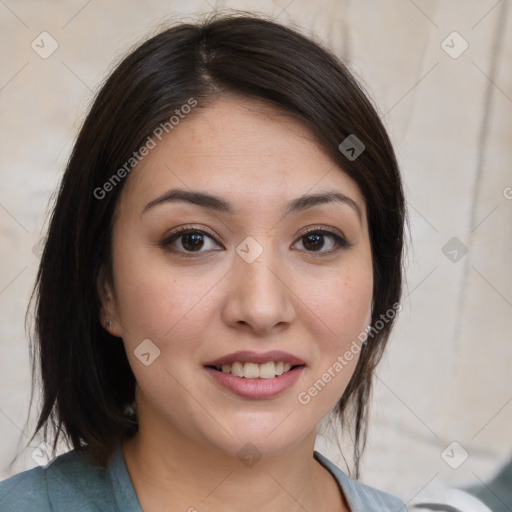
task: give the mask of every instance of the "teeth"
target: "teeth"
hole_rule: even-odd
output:
[[[290,370],[292,366],[290,363],[285,363],[280,361],[278,362],[269,362],[261,364],[236,362],[232,364],[225,364],[221,366],[217,366],[216,369],[220,370],[224,373],[230,373],[236,376],[250,379],[259,378],[269,379],[282,374]]]

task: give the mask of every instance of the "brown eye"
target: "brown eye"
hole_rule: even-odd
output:
[[[182,247],[188,250],[195,251],[201,249],[204,244],[204,234],[195,232],[191,232],[189,233],[185,233],[180,235],[182,239],[181,243]]]
[[[181,227],[161,242],[161,245],[171,251],[187,255],[187,253],[204,253],[218,246],[215,242],[214,238],[203,230]]]
[[[308,252],[331,253],[351,245],[343,238],[335,233],[325,230],[314,229],[307,232],[300,237],[299,241],[302,241],[303,248]],[[331,240],[330,242],[326,242],[326,238]],[[322,249],[327,246],[327,250],[322,250]]]

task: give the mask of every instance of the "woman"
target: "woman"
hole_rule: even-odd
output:
[[[0,510],[204,511],[259,510],[399,511],[404,506],[400,499],[351,479],[313,448],[318,424],[332,411],[346,431],[353,429],[355,478],[364,448],[373,371],[381,357],[400,306],[405,209],[400,175],[391,144],[375,110],[346,68],[318,44],[277,23],[247,15],[217,16],[201,24],[179,24],[145,41],[117,66],[99,93],[77,138],[55,205],[37,279],[37,351],[45,394],[36,430],[55,441],[61,433],[74,449],[39,467],[13,476],[0,484]]]

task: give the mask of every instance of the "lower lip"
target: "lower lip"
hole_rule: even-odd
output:
[[[219,371],[205,366],[206,371],[222,386],[238,396],[254,399],[263,399],[275,397],[290,388],[300,377],[305,367],[303,366],[298,366],[291,370],[273,378],[267,379],[260,378],[250,379],[239,377]]]

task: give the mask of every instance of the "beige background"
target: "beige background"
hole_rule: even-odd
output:
[[[407,285],[402,303],[404,307],[377,378],[368,449],[362,465],[362,481],[408,500],[440,483],[459,485],[488,481],[512,454],[512,346],[509,324],[512,314],[512,141],[512,23],[510,2],[503,0],[462,1],[414,0],[379,1],[323,0],[281,0],[277,1],[218,2],[216,6],[259,11],[314,32],[346,60],[372,96],[392,136],[403,171],[411,221],[411,242],[408,254]],[[60,179],[75,136],[91,99],[115,60],[142,36],[183,15],[211,10],[215,0],[132,2],[85,0],[41,1],[0,1],[1,55],[0,81],[1,155],[0,194],[0,477],[35,466],[28,449],[9,472],[5,469],[16,451],[26,417],[30,382],[24,315],[38,263],[37,243],[44,234],[50,200]],[[58,42],[58,50],[43,60],[30,45],[45,30]],[[467,255],[452,263],[441,249],[455,236],[468,248]],[[334,446],[319,437],[318,448],[342,468],[344,463]],[[470,457],[457,469],[452,469],[440,455],[453,440],[460,444],[444,452],[452,466],[466,449]]]

